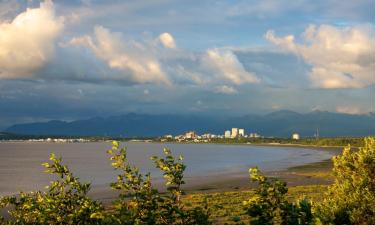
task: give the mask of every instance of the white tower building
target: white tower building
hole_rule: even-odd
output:
[[[232,137],[233,138],[237,138],[238,136],[238,128],[232,128],[231,138]]]

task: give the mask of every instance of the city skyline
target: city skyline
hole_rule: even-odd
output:
[[[55,119],[72,120],[102,116],[120,115],[131,112],[153,114],[223,115],[263,114],[284,109],[300,112],[319,110],[352,114],[361,114],[375,111],[375,104],[372,97],[375,92],[375,29],[373,9],[375,5],[374,1],[313,1],[301,0],[292,2],[268,0],[262,1],[184,1],[178,2],[166,0],[146,1],[99,1],[95,0],[69,1],[8,0],[0,2],[0,126],[0,130],[16,123],[43,121]]]

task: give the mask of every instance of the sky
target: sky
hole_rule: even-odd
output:
[[[250,114],[262,114],[285,109],[303,113],[318,110],[354,114],[363,114],[375,111],[375,14],[375,0],[342,1],[336,0],[258,0],[152,0],[75,0],[0,0],[0,130],[16,123],[44,121],[55,119],[70,121],[98,116],[120,115],[132,112],[147,114],[174,114],[220,116],[236,116]]]

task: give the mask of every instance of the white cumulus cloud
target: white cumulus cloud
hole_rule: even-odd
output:
[[[47,0],[41,3],[39,8],[30,8],[18,15],[11,22],[0,22],[0,78],[11,78],[28,77],[32,76],[34,72],[38,70],[46,64],[53,56],[56,39],[64,27],[63,18],[59,18],[55,16],[54,6],[51,0]]]
[[[128,76],[133,81],[137,83],[156,83],[171,84],[167,76],[157,58],[154,54],[152,44],[149,45],[131,40],[127,41],[122,38],[120,34],[112,32],[101,26],[96,26],[94,29],[94,34],[91,36],[86,36],[74,38],[70,41],[70,44],[83,46],[91,49],[98,58],[106,62],[109,67],[123,72],[123,75]]]
[[[302,43],[297,43],[293,35],[289,35],[284,37],[277,37],[273,31],[268,31],[265,36],[269,41],[303,58],[305,62],[312,66],[311,72],[309,76],[313,86],[321,88],[360,88],[375,84],[375,38],[373,26],[359,26],[340,28],[328,25],[315,26],[311,24],[305,31],[302,36]]]
[[[176,44],[174,39],[172,35],[168,33],[162,33],[161,35],[160,33],[159,39],[161,43],[162,43],[164,47],[174,49],[172,48],[176,48]]]
[[[256,75],[245,70],[243,66],[239,61],[236,56],[232,51],[224,49],[219,49],[216,48],[212,49],[206,50],[206,54],[202,58],[203,65],[209,69],[219,77],[224,79],[234,84],[238,85],[246,83],[259,83],[260,79]]]

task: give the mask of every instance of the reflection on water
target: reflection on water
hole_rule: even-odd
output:
[[[261,147],[257,146],[235,145],[195,144],[171,144],[137,143],[125,143],[128,148],[128,153],[129,161],[135,165],[142,168],[143,172],[150,172],[156,178],[160,177],[160,173],[154,168],[152,162],[148,159],[154,155],[162,156],[162,148],[167,147],[171,149],[174,155],[183,155],[187,167],[186,172],[186,176],[191,178],[210,175],[247,173],[249,167],[258,166],[264,170],[278,170],[293,166],[319,161],[330,158],[333,154],[331,151],[325,151],[296,148]],[[111,167],[106,152],[110,147],[110,143],[104,142],[98,143],[0,143],[0,195],[12,194],[21,190],[26,191],[34,190],[43,188],[51,178],[43,172],[43,168],[40,163],[47,161],[51,152],[54,152],[63,157],[63,163],[68,164],[72,171],[84,181],[89,181],[96,185],[103,185],[112,182],[115,178],[115,173]]]

